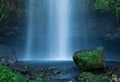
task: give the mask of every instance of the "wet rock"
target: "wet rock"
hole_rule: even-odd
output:
[[[6,46],[2,45],[0,45],[0,64],[6,65],[13,64],[17,61],[16,56],[16,52],[12,49]]]
[[[69,70],[75,72],[80,72],[80,69],[75,67],[73,67]]]
[[[90,82],[89,78],[85,78],[84,81],[85,82]]]
[[[60,75],[66,75],[67,74],[66,71],[64,71],[60,73],[62,74]]]
[[[54,67],[50,67],[47,69],[49,70],[47,71],[53,75],[61,73],[60,72],[58,68]]]
[[[27,74],[26,77],[31,80],[35,80],[37,78],[32,74]]]
[[[55,70],[59,68],[53,67],[49,67],[48,70]]]
[[[113,40],[111,41],[115,40],[113,41],[117,40],[120,41],[120,27],[119,28],[115,28],[115,29],[111,31],[113,32],[108,33],[107,32],[105,36],[106,40]]]
[[[22,62],[18,62],[14,63],[14,64],[9,66],[9,68],[13,71],[18,72],[25,76],[26,77],[31,80],[35,80],[37,76],[38,77],[42,77],[41,73],[42,74],[44,73],[40,72],[44,70],[42,69],[43,70],[39,69],[35,69],[27,65],[26,65]]]
[[[14,64],[9,66],[10,69],[16,72],[18,72],[24,75],[26,75],[29,71],[30,73],[30,67],[21,62],[18,62],[14,63]]]
[[[59,74],[61,72],[58,70],[54,70],[53,73],[55,74]]]
[[[36,77],[44,77],[46,70],[42,68],[37,68],[33,70],[32,74]]]
[[[104,55],[104,51],[102,47],[97,47],[99,48],[87,50],[81,51],[79,51],[75,53],[74,52],[73,59],[76,64],[81,70],[92,71],[97,69],[101,70],[99,69],[104,70],[105,68],[105,62]]]
[[[0,64],[7,66],[9,65],[8,61],[6,60],[8,59],[2,58],[0,60]]]

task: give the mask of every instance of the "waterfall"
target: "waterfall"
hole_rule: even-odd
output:
[[[50,57],[51,59],[54,58],[58,60],[58,59],[63,60],[65,59],[65,61],[68,57],[68,46],[69,40],[68,42],[69,38],[68,36],[69,30],[69,25],[70,23],[69,18],[70,14],[69,16],[70,12],[70,0],[50,0],[50,5],[49,14],[50,12],[49,16],[50,18],[49,17],[49,22],[48,26],[49,24],[50,37],[49,35],[50,39],[50,44],[47,45],[50,45]]]
[[[26,60],[37,59],[42,59],[55,60],[53,59],[60,60],[65,60],[70,59],[69,50],[69,41],[70,17],[70,1],[72,0],[30,0],[30,3],[28,7],[29,11],[28,19],[27,30],[26,50],[25,57]],[[45,26],[45,22],[47,23]]]
[[[33,22],[32,24],[33,20],[32,22],[33,18],[34,10],[33,9],[33,5],[29,5],[29,16],[28,21],[27,34],[27,42],[26,40],[27,44],[26,42],[26,48],[25,59],[30,59],[31,55],[30,57],[31,51],[32,43],[32,39],[33,35],[32,37],[33,33],[33,30],[32,32],[33,28]],[[32,0],[32,2],[33,2],[33,1]]]
[[[59,47],[59,56],[61,59],[65,59],[65,61],[68,57],[69,53],[68,54],[68,49],[69,45],[68,47],[69,41],[69,35],[68,37],[69,33],[70,26],[69,28],[70,23],[69,18],[70,14],[70,10],[69,3],[70,5],[69,1],[71,0],[58,0],[60,1],[56,3],[58,3],[58,9],[57,7],[58,12],[57,13],[59,17],[58,18],[58,26],[59,30],[58,28],[59,37],[58,35],[59,39],[59,44],[58,42],[59,46],[58,49]]]

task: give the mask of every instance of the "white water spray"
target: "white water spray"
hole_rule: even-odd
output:
[[[41,43],[41,42],[38,38],[34,39],[36,31],[37,33],[39,29],[35,29],[37,28],[41,28],[41,25],[38,25],[41,23],[40,20],[41,19],[38,14],[39,13],[40,15],[40,13],[36,11],[35,6],[34,8],[33,4],[30,4],[29,9],[30,11],[28,19],[28,23],[27,36],[26,53],[25,59],[29,60],[34,59],[42,59],[41,56],[41,55],[45,55],[46,56],[42,58],[45,59],[52,60],[56,59],[54,60],[68,60],[70,58],[69,54],[68,50],[69,52],[69,44],[68,46],[69,40],[69,31],[70,27],[69,29],[70,22],[69,17],[70,19],[70,0],[44,0],[45,3],[46,1],[46,7],[48,7],[48,19],[47,30],[46,30],[49,35],[47,37],[47,46],[46,50],[47,54],[41,53],[42,46],[46,45],[44,44],[46,43]],[[35,40],[40,43],[37,44],[40,44],[35,47],[34,45],[38,43],[36,43],[35,44]],[[33,53],[36,49],[33,48],[39,48],[36,55],[36,53]],[[38,9],[42,7],[39,7],[42,5],[40,5],[39,4]],[[33,2],[35,2],[35,0],[30,1]],[[43,8],[43,11],[39,11],[42,12],[45,10]]]

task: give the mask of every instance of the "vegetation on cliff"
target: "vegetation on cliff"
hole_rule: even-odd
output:
[[[24,33],[24,31],[23,30],[19,30],[23,28],[24,29],[25,27],[25,23],[24,25],[25,21],[24,22],[27,11],[26,7],[25,2],[24,0],[0,0],[0,43],[6,43],[4,42],[10,39],[11,38],[12,40],[12,37],[22,37],[19,35],[23,35]]]
[[[95,0],[95,2],[93,4],[93,9],[96,11],[110,11],[114,13],[115,13],[116,18],[119,23],[120,19],[120,0]]]
[[[17,0],[13,1],[13,0],[12,1],[6,0],[1,0],[0,3],[0,24],[6,24],[10,19],[17,21],[18,20],[24,16],[24,14],[26,11],[25,3],[23,1]],[[4,23],[3,22],[4,20]],[[1,22],[2,22],[3,23],[1,23]]]

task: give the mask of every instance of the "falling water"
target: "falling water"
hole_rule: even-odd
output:
[[[101,36],[99,30],[100,29],[103,29],[100,24],[104,23],[106,27],[106,24],[109,28],[110,27],[114,26],[114,22],[113,25],[108,23],[112,21],[110,21],[109,22],[107,18],[102,17],[102,19],[106,19],[100,23],[101,22],[101,18],[100,20],[95,18],[96,16],[95,14],[91,13],[88,7],[89,1],[87,0],[29,0],[25,1],[27,2],[26,4],[28,8],[27,25],[26,33],[25,54],[23,50],[24,48],[21,51],[19,47],[17,50],[17,52],[21,55],[19,55],[22,60],[47,60],[67,60],[72,59],[72,57],[73,53],[79,50],[81,50],[93,48],[100,46],[102,46],[106,47],[108,55],[109,53],[111,56],[107,55],[107,58],[113,57],[112,54],[114,54],[115,54],[115,52],[119,51],[117,47],[113,49],[114,48],[108,48],[109,43],[107,44],[105,44],[103,40],[100,40]],[[97,35],[94,36],[94,33],[95,35],[97,31],[98,33]],[[98,30],[98,28],[95,27],[100,27]],[[20,54],[24,53],[23,54],[23,55]]]
[[[28,22],[27,33],[26,50],[25,58],[26,60],[37,59],[56,59],[65,60],[69,58],[71,56],[68,56],[69,52],[69,45],[68,47],[69,40],[69,36],[70,15],[70,0],[37,0],[37,2],[34,0],[30,0],[29,9]],[[48,23],[47,26],[43,24],[42,25],[43,21],[47,23]],[[41,17],[45,17],[43,18],[47,20],[42,20]],[[37,7],[35,6],[35,2],[37,3]],[[48,17],[43,16],[45,13],[47,16]],[[44,5],[42,6],[41,7],[41,2]],[[47,8],[47,13],[45,9],[45,8]],[[41,39],[42,38],[44,39]]]
[[[56,3],[59,3],[57,7],[58,12],[57,13],[59,17],[58,18],[58,26],[59,30],[58,28],[59,37],[58,35],[59,39],[59,43],[57,44],[59,44],[58,49],[59,47],[58,51],[59,49],[59,57],[62,59],[67,59],[68,57],[68,49],[69,37],[68,39],[69,31],[70,27],[69,26],[70,23],[69,18],[70,11],[69,10],[70,6],[69,8],[69,1],[71,0],[58,0],[60,1]]]
[[[26,55],[25,59],[30,59],[31,50],[32,44],[32,39],[33,35],[32,37],[33,30],[32,32],[33,29],[33,26],[32,21],[33,23],[32,19],[33,21],[33,13],[34,15],[33,10],[33,5],[30,5],[29,7],[30,11],[28,21],[29,19],[28,24],[27,35],[27,39],[26,50],[25,57]]]
[[[68,59],[68,41],[69,43],[68,39],[69,40],[68,36],[69,32],[69,28],[70,20],[69,22],[70,10],[70,0],[51,0],[50,3],[49,18],[50,16],[49,20],[49,24],[50,40],[49,39],[50,43],[47,45],[51,45],[50,48],[50,55],[49,59],[56,58],[61,60]]]

